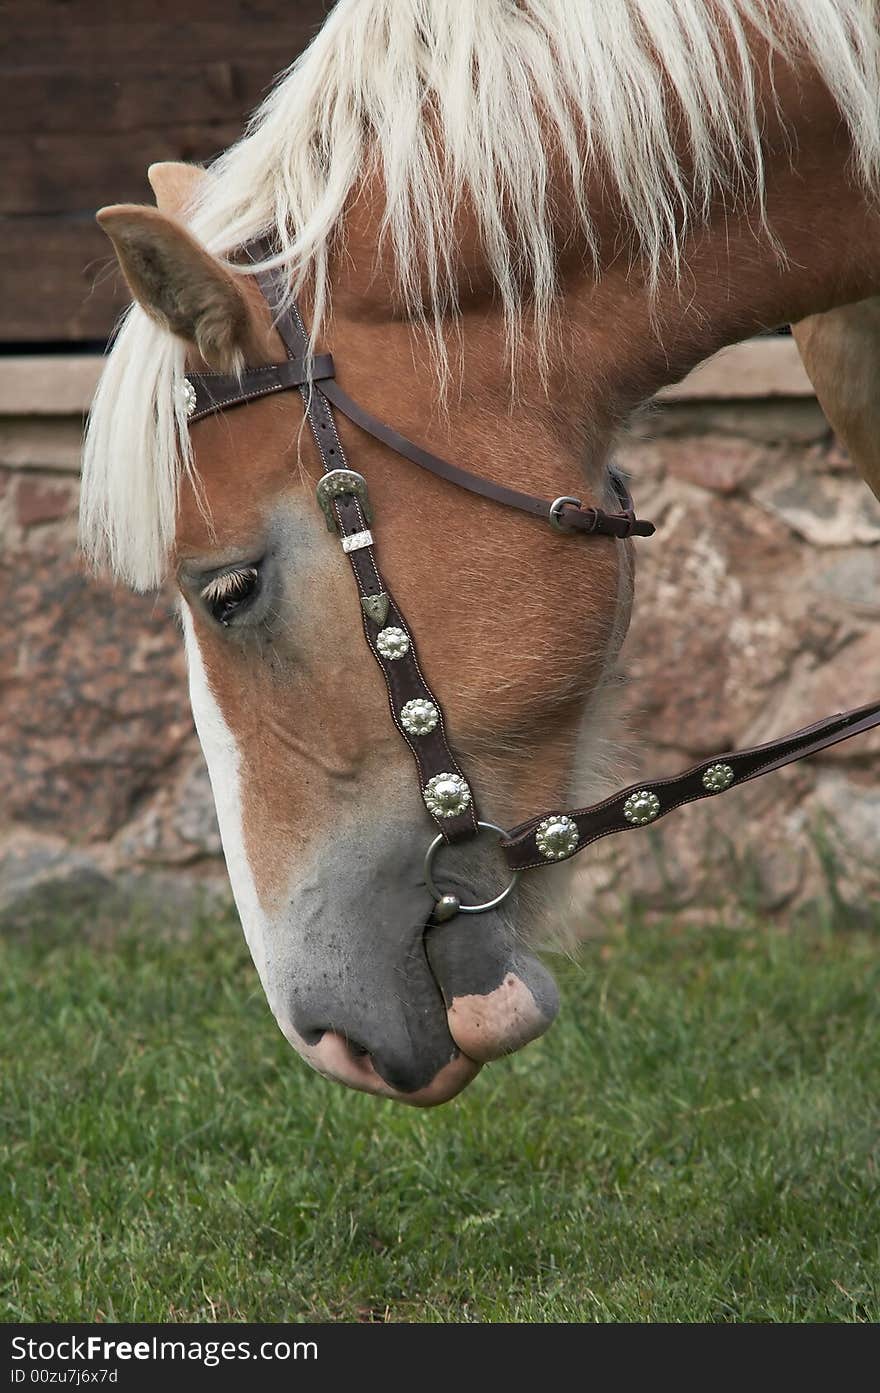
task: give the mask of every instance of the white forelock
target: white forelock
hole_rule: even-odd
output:
[[[393,253],[398,301],[414,319],[425,319],[423,275],[428,284],[428,319],[441,377],[445,370],[442,324],[456,309],[456,220],[462,204],[475,216],[488,266],[502,301],[512,364],[525,305],[539,347],[549,331],[556,287],[556,255],[548,190],[550,149],[562,155],[589,262],[599,251],[587,191],[591,170],[605,170],[649,281],[678,266],[688,227],[705,216],[715,195],[763,214],[762,119],[748,47],[749,25],[764,33],[779,50],[800,51],[812,61],[833,95],[851,133],[856,164],[870,186],[880,178],[880,30],[875,0],[339,0],[316,39],[285,74],[254,117],[243,139],[217,160],[190,217],[191,227],[217,255],[269,233],[290,276],[291,296],[308,280],[314,294],[313,340],[329,305],[328,263],[343,227],[345,205],[364,176],[376,171],[387,195],[382,238]],[[94,403],[85,449],[81,533],[85,551],[139,589],[157,585],[165,571],[181,472],[192,468],[185,421],[177,395],[185,350],[135,308],[119,332]]]

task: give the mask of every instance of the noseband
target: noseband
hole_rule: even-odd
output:
[[[716,794],[880,725],[880,702],[844,712],[766,744],[716,756],[674,776],[633,785],[590,807],[540,813],[507,831],[478,817],[474,793],[450,749],[441,706],[421,672],[412,632],[381,574],[375,555],[367,480],[349,467],[335,424],[334,407],[363,431],[423,469],[480,496],[534,516],[564,535],[624,538],[653,535],[654,524],[637,518],[623,478],[612,470],[611,483],[620,507],[616,512],[588,506],[570,495],[548,500],[495,483],[436,456],[374,417],[337,384],[330,354],[309,355],[307,334],[295,303],[283,308],[284,287],[273,272],[259,271],[254,277],[269,305],[288,357],[284,363],[246,369],[239,375],[189,374],[184,383],[185,405],[190,425],[212,414],[294,387],[300,392],[324,470],[315,492],[329,531],[336,533],[350,564],[359,593],[365,639],[385,678],[392,719],[415,759],[423,804],[438,829],[425,857],[425,882],[435,900],[434,921],[440,923],[459,913],[474,914],[494,909],[509,896],[521,872],[565,861],[602,837],[652,824],[675,808]],[[497,834],[512,875],[504,891],[484,903],[463,904],[456,895],[441,892],[434,880],[434,861],[440,846],[474,837],[484,830]],[[262,243],[246,250],[253,260],[266,259],[271,253]]]

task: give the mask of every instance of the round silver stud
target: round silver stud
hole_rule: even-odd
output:
[[[572,854],[576,849],[580,840],[576,823],[570,817],[561,814],[545,818],[537,827],[535,836],[538,849],[547,860],[560,860]]]
[[[405,631],[398,627],[391,626],[381,630],[376,637],[376,646],[380,654],[388,660],[392,661],[402,658],[409,651],[410,645],[409,638]]]
[[[197,407],[197,396],[194,386],[188,378],[184,378],[180,386],[180,397],[183,408],[187,417],[191,417],[194,413]]]
[[[423,797],[429,813],[438,818],[451,818],[465,812],[471,802],[471,792],[468,785],[462,776],[456,773],[442,772],[432,777],[425,786]]]
[[[637,826],[645,825],[656,819],[660,811],[660,800],[653,791],[644,789],[630,795],[624,803],[623,814],[626,820],[631,824]]]
[[[458,897],[452,894],[444,894],[436,902],[432,915],[434,922],[439,924],[447,921],[460,912],[461,903]]]
[[[402,707],[400,714],[400,720],[404,730],[413,735],[418,736],[428,734],[436,728],[439,720],[439,710],[434,703],[426,699],[417,698],[409,701]]]
[[[725,790],[734,782],[734,771],[730,765],[723,763],[718,763],[710,766],[705,770],[702,776],[702,784],[706,790],[713,793]]]

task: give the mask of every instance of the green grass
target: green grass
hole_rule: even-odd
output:
[[[130,933],[109,947],[87,947],[68,929],[41,943],[2,944],[0,1305],[7,1320],[113,1320],[876,1321],[880,1316],[880,1207],[877,1203],[880,935],[872,925],[731,931],[632,926],[624,935],[586,946],[579,965],[563,966],[563,1017],[543,1042],[487,1070],[455,1104],[427,1114],[349,1093],[314,1076],[277,1035],[235,925],[214,922],[186,942]]]

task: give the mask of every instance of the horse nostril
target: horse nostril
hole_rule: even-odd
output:
[[[441,1061],[408,1048],[404,1050],[395,1049],[379,1043],[372,1048],[338,1028],[326,1026],[299,1030],[299,1034],[309,1045],[316,1048],[316,1056],[322,1069],[350,1083],[357,1079],[362,1084],[371,1079],[378,1079],[401,1093],[413,1092],[426,1086],[442,1066],[457,1052],[450,1037],[447,1055]]]
[[[411,1046],[400,1052],[379,1044],[371,1050],[359,1041],[329,1027],[321,1029],[314,1027],[307,1032],[317,1043],[302,1049],[306,1033],[297,1031],[295,1044],[319,1073],[357,1090],[376,1095],[391,1096],[418,1106],[433,1106],[454,1096],[466,1086],[480,1069],[480,1064],[456,1050],[450,1036],[449,1046],[433,1058],[425,1054],[412,1056]]]
[[[449,1030],[446,1011],[426,959],[422,958],[423,978],[408,979],[411,993],[419,999],[405,1010],[397,1010],[399,997],[395,994],[374,1004],[361,999],[360,991],[355,1002],[333,999],[330,993],[306,991],[290,1005],[288,1018],[297,1038],[295,1042],[318,1072],[368,1092],[410,1094],[426,1089],[459,1054]],[[463,1067],[455,1076],[468,1072]]]
[[[309,1046],[313,1047],[319,1044],[328,1031],[328,1027],[320,1027],[308,1028],[300,1026],[297,1032],[302,1040]]]

